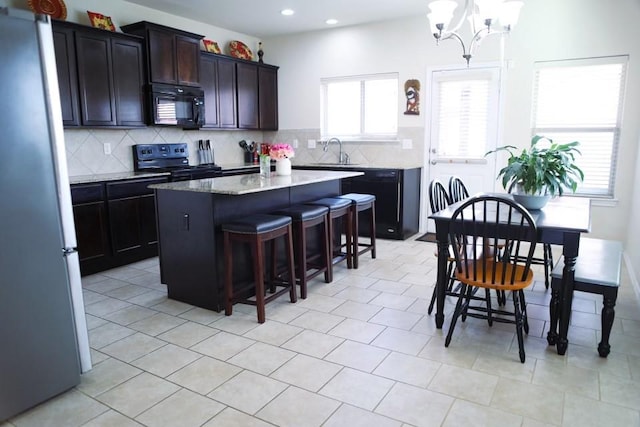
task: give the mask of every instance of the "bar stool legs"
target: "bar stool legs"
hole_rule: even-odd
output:
[[[353,245],[352,253],[353,255],[353,268],[357,269],[359,265],[359,256],[369,251],[374,260],[376,257],[376,238],[375,215],[375,203],[376,199],[374,195],[355,193],[349,193],[338,197],[352,201]],[[370,228],[369,226],[370,243],[361,242],[359,238],[359,213],[369,211]]]
[[[332,266],[346,259],[348,269],[353,268],[353,224],[351,204],[351,200],[335,197],[337,198],[325,198],[306,203],[317,206],[326,206],[329,210],[329,219],[328,224],[329,240],[331,255],[331,266],[328,273],[328,282],[333,281],[333,268]],[[336,234],[340,235],[334,227],[334,220],[342,217],[346,217],[345,223],[346,245],[343,245],[340,240],[339,244],[335,242]],[[345,247],[346,253],[341,252],[343,246]],[[336,257],[335,250],[338,249],[339,252]]]
[[[256,305],[258,322],[263,324],[266,318],[265,309],[266,304],[288,291],[292,303],[297,302],[291,218],[271,215],[254,215],[237,222],[223,225],[225,268],[225,315],[231,316],[234,302]],[[253,282],[234,290],[233,281],[233,242],[244,242],[250,245],[253,258]],[[275,239],[283,235],[285,239],[285,248],[287,263],[288,281],[279,283],[275,275],[276,252]],[[271,295],[265,297],[265,253],[264,246],[265,242],[270,242],[272,260],[271,276],[269,282]],[[255,290],[255,301],[248,298],[243,298],[238,295]],[[276,286],[284,288],[276,292]]]
[[[322,273],[324,273],[325,282],[330,283],[330,273],[331,261],[329,245],[329,210],[326,206],[298,205],[294,205],[276,212],[277,215],[285,215],[292,218],[292,222],[294,238],[294,247],[296,264],[297,268],[296,275],[300,288],[300,294],[301,298],[306,299],[307,295],[307,282]],[[308,234],[310,230],[315,228],[319,232],[320,240],[319,244],[320,248],[319,253],[315,253],[310,256],[307,252]]]

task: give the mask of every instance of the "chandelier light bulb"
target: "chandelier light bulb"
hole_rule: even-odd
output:
[[[478,9],[478,13],[480,18],[484,21],[489,19],[494,21],[498,18],[501,7],[504,0],[475,0],[475,3]]]
[[[523,6],[523,2],[518,0],[514,0],[503,3],[498,17],[501,25],[507,28],[513,28],[517,24],[519,16],[520,10]]]
[[[431,22],[436,25],[442,24],[444,32],[448,27],[450,22],[453,17],[453,11],[457,8],[458,4],[454,1],[450,0],[436,0],[429,4],[430,11],[432,12],[428,15]]]

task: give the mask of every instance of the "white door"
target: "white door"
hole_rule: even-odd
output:
[[[486,152],[496,148],[498,140],[498,123],[500,100],[500,68],[496,66],[458,69],[434,70],[430,72],[430,117],[425,146],[429,148],[425,156],[427,181],[425,187],[427,216],[431,214],[429,206],[428,185],[434,179],[438,179],[448,188],[449,178],[454,175],[461,178],[472,195],[479,192],[494,191],[496,179],[495,155],[484,156]],[[435,232],[433,221],[428,221],[427,231]]]

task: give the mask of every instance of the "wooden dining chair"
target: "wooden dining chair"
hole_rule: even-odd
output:
[[[449,191],[449,196],[451,203],[455,203],[469,198],[470,194],[466,186],[460,177],[454,175],[450,177],[448,185]],[[506,304],[506,294],[504,291],[498,290],[496,292],[497,300],[498,304],[502,306]],[[502,239],[499,243],[501,254],[504,253],[505,242]]]
[[[462,179],[457,176],[451,176],[448,183],[449,191],[449,196],[452,204],[466,199],[470,196],[469,192]]]
[[[435,213],[447,207],[451,204],[448,194],[443,184],[437,179],[435,179],[430,182],[429,189],[429,199],[431,212]],[[450,253],[448,257],[447,266],[447,277],[448,279],[445,291],[446,295],[453,295],[453,269],[455,261],[454,255]],[[428,310],[428,314],[432,313],[435,302],[437,293],[436,290],[436,286],[434,288]],[[436,252],[436,258],[437,256],[437,250]]]
[[[443,184],[439,180],[435,179],[430,183],[429,190],[430,207],[433,214],[448,207],[451,203],[450,198]],[[445,290],[445,295],[457,297],[459,294],[460,287],[458,286],[454,288],[455,276],[453,271],[455,263],[455,258],[453,254],[453,249],[450,245],[447,263],[447,276],[448,280]],[[437,294],[436,288],[434,288],[429,306],[428,307],[428,314],[431,314],[436,300]],[[484,298],[476,298],[475,293],[469,298],[484,300]],[[499,304],[501,300],[500,294],[497,294]],[[435,255],[437,258],[437,250]]]
[[[462,322],[468,316],[487,320],[490,327],[495,322],[511,323],[516,325],[520,361],[524,363],[525,359],[523,332],[528,334],[529,328],[527,318],[525,297],[523,289],[531,285],[534,277],[531,264],[537,241],[537,232],[535,223],[529,212],[510,199],[498,196],[479,196],[469,198],[458,207],[452,215],[450,226],[449,235],[456,261],[455,278],[462,285],[445,342],[447,348],[450,344],[457,320],[462,316]],[[505,309],[492,309],[489,294],[491,288],[500,291],[512,291],[514,311],[510,312]],[[477,289],[485,289],[485,306],[470,305],[474,301],[469,297]],[[496,256],[501,250],[499,241],[507,242],[505,248],[511,252],[503,256]],[[482,242],[481,246],[474,242]]]

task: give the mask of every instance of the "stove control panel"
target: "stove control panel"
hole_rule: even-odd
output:
[[[136,171],[153,169],[183,167],[189,165],[189,155],[187,143],[169,143],[167,144],[140,144],[132,146],[133,151],[134,167]]]
[[[133,146],[134,152],[134,158],[148,160],[167,158],[188,158],[188,147],[186,143],[170,143],[168,144],[139,144]]]

